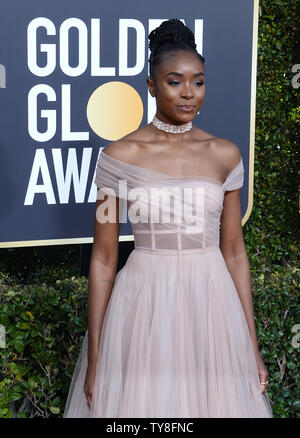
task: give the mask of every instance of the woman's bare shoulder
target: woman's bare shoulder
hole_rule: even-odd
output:
[[[134,154],[133,149],[133,145],[131,142],[122,140],[118,140],[108,144],[103,150],[102,152],[112,157],[122,161],[130,163],[131,162],[131,158]]]
[[[196,127],[195,132],[196,139],[200,142],[207,142],[212,153],[215,157],[217,161],[223,163],[224,167],[229,171],[235,167],[239,162],[241,158],[239,147],[233,141],[220,137],[215,136],[214,134],[210,133]]]
[[[232,141],[221,137],[217,137],[212,141],[212,146],[217,157],[224,165],[229,172],[240,162],[241,158],[241,154],[238,145]]]
[[[128,134],[116,141],[112,142],[105,146],[103,150],[106,154],[118,159],[122,160],[126,162],[131,162],[139,150],[139,142],[141,142],[145,136],[146,132],[146,126],[144,126]]]

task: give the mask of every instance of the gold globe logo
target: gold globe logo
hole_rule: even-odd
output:
[[[115,141],[135,130],[138,129],[143,117],[143,102],[138,92],[131,86],[123,82],[116,81],[112,81],[99,86],[92,94],[89,99],[87,106],[87,116],[88,122],[92,130],[100,137],[111,141]]]

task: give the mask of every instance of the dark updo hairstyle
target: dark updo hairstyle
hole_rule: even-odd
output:
[[[150,41],[149,46],[151,54],[148,60],[150,64],[150,76],[154,79],[154,74],[157,67],[162,61],[167,52],[179,50],[188,50],[193,52],[204,65],[205,58],[197,52],[194,34],[188,27],[183,24],[181,20],[174,18],[163,22],[162,22],[160,26],[150,32],[148,37]]]

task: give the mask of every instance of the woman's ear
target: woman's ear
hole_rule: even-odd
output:
[[[155,87],[154,82],[152,78],[148,78],[146,79],[149,91],[152,97],[155,97]]]

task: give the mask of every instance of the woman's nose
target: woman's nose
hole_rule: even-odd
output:
[[[181,95],[184,97],[193,97],[193,91],[191,86],[189,85],[184,85],[182,88]]]

